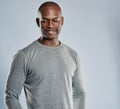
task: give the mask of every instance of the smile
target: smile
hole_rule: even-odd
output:
[[[54,30],[47,30],[46,32],[49,34],[52,34],[56,31]]]

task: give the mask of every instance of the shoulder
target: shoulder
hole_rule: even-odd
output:
[[[62,43],[64,48],[72,55],[74,55],[76,58],[77,54],[77,53],[74,49],[67,45],[63,43]]]
[[[38,45],[37,47],[37,41],[36,40],[34,41],[25,47],[19,50],[18,51],[26,54],[31,52],[37,49]]]
[[[69,46],[65,44],[63,44],[64,47],[67,52],[68,54],[69,52],[69,55],[73,58],[77,65],[79,62],[79,58],[78,54],[74,49]]]
[[[19,51],[27,52],[30,52],[35,49],[37,48],[37,41],[34,41],[28,45]]]
[[[28,57],[31,53],[35,52],[35,51],[37,48],[37,43],[38,42],[34,41],[28,45],[27,46],[23,48],[18,50],[16,54],[14,55],[14,59],[16,57],[20,57],[24,58]]]

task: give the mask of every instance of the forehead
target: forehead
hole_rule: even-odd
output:
[[[59,8],[55,5],[46,5],[40,8],[42,9],[39,10],[41,17],[49,17],[47,18],[60,17],[61,16],[61,12]]]

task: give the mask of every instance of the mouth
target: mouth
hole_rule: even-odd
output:
[[[46,29],[47,34],[52,35],[56,32],[55,30],[51,29],[47,30]]]

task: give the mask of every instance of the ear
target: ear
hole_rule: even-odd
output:
[[[61,20],[61,26],[63,26],[64,22],[64,17],[62,15]]]
[[[40,22],[39,18],[36,18],[36,22],[38,27],[40,27]]]

